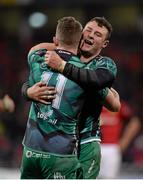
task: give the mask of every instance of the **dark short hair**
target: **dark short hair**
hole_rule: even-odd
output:
[[[108,39],[110,39],[113,29],[112,26],[105,17],[96,17],[92,18],[89,22],[95,21],[99,24],[97,25],[101,27],[104,26],[107,28],[108,32],[107,40]]]
[[[67,16],[69,17],[64,17],[58,20],[58,24],[56,30],[56,35],[60,41],[61,41],[65,44],[68,45],[75,44],[79,43],[79,42],[81,38],[83,28],[82,27],[81,23],[74,18],[75,17]]]

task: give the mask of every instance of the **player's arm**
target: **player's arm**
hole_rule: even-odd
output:
[[[115,89],[111,88],[112,89],[108,89],[108,93],[103,102],[103,105],[109,110],[113,112],[117,112],[120,111],[121,106],[119,94],[118,93]]]
[[[53,99],[55,99],[56,95],[57,92],[55,88],[51,86],[46,86],[43,82],[39,82],[30,87],[28,81],[26,82],[22,85],[22,95],[28,100],[35,101],[45,104],[50,104]]]
[[[128,147],[133,140],[139,132],[142,126],[141,123],[141,119],[137,116],[135,116],[131,118],[124,131],[121,137],[119,142],[119,146],[122,152],[125,152]]]
[[[51,99],[52,101],[55,97],[56,91],[54,87],[47,87],[44,83],[40,82],[37,83],[32,85],[29,84],[29,80],[22,85],[22,89],[21,89],[23,97],[27,99],[25,100],[30,100],[40,102],[44,104],[48,104],[51,103]],[[40,52],[36,52],[39,54],[33,54],[35,52],[42,49],[53,50],[54,50],[56,46],[55,47],[54,43],[41,43],[37,45],[32,47],[29,52],[28,55],[28,62],[29,66],[31,66],[33,59],[32,61],[32,57],[31,59],[32,54],[36,57],[43,55],[44,52],[41,51],[41,54]]]
[[[97,90],[103,89],[103,88],[107,87],[111,87],[112,83],[113,84],[115,77],[113,73],[108,69],[100,67],[99,68],[94,70],[81,68],[77,67],[74,65],[67,62],[66,62],[57,55],[56,52],[52,51],[47,51],[45,55],[45,60],[48,65],[49,66],[55,70],[59,71],[60,72],[65,76],[78,84],[82,87],[86,89],[93,88],[93,87]]]
[[[29,54],[34,51],[41,49],[46,49],[50,51],[54,50],[56,47],[54,43],[48,43],[44,42],[46,43],[41,43],[34,46],[30,49]]]

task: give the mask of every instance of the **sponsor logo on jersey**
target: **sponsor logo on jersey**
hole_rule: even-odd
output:
[[[52,116],[53,112],[53,110],[48,110],[50,111],[46,113],[42,113],[38,112],[37,114],[37,118],[42,118],[40,119],[46,120],[50,123],[54,125],[57,123],[57,119],[53,118],[49,118]]]

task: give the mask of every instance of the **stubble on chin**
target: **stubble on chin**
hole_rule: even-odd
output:
[[[88,58],[89,58],[93,55],[88,51],[80,50],[80,53],[83,57]]]

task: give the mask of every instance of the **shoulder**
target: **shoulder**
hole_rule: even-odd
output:
[[[116,66],[115,61],[110,57],[104,56],[101,56],[97,57],[96,61],[97,59],[97,63],[101,63],[107,65],[105,64],[110,64]]]
[[[80,59],[78,56],[71,56],[70,60],[67,62],[74,65],[80,68],[85,67],[85,65]]]
[[[30,62],[38,59],[42,57],[44,57],[45,54],[47,50],[45,49],[40,49],[38,50],[30,51],[28,55],[28,60],[29,64]]]
[[[116,64],[112,58],[105,56],[99,56],[97,60],[97,65],[96,63],[97,67],[104,68],[110,71],[115,75],[117,74],[117,68]]]

